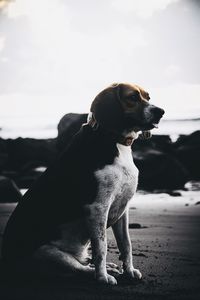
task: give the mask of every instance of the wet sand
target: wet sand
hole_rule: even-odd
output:
[[[166,194],[159,194],[145,195],[138,193],[137,197],[132,201],[130,211],[130,224],[132,224],[130,231],[133,249],[133,256],[134,266],[140,269],[143,275],[143,280],[136,282],[128,282],[122,278],[118,278],[118,286],[98,286],[94,281],[84,277],[70,278],[64,276],[58,277],[52,276],[32,278],[27,277],[27,279],[10,281],[5,280],[1,269],[0,292],[0,297],[2,300],[13,299],[38,299],[36,300],[53,299],[59,300],[66,299],[139,299],[197,299],[200,295],[200,205],[195,205],[200,199],[200,192],[182,192],[182,197],[171,197]],[[110,228],[108,231],[108,255],[107,260],[119,264],[118,257],[119,253]],[[3,229],[10,214],[14,207],[14,204],[0,204],[0,233],[2,238]]]

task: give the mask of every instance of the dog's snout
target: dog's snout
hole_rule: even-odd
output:
[[[160,107],[161,113],[162,117],[165,113],[164,109],[161,109]]]
[[[160,118],[164,115],[165,111],[161,108],[154,106],[152,109],[153,114],[157,117]]]

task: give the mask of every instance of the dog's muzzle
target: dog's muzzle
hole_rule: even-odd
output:
[[[158,125],[165,112],[163,109],[152,105],[151,104],[148,108],[144,113],[147,121],[146,120],[146,124],[144,124],[144,128],[145,128],[139,136],[142,139],[147,139],[151,138],[152,135],[150,130],[155,129],[153,128],[158,128]]]
[[[153,116],[152,122],[152,126],[155,128],[158,128],[158,124],[163,115],[164,115],[165,111],[162,109],[154,106],[151,110],[153,111],[151,112]]]

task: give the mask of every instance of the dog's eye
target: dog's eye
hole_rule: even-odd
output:
[[[139,92],[135,92],[135,93],[130,96],[132,97],[130,97],[132,101],[136,102],[139,101]]]

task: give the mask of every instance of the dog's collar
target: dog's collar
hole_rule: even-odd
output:
[[[113,136],[117,143],[127,146],[131,146],[133,142],[137,137],[135,133],[135,136],[129,135],[127,136],[119,135],[113,132],[111,132],[109,133]],[[95,119],[94,115],[90,112],[88,116],[87,122],[88,124],[93,130],[97,130],[99,127],[99,125]]]

